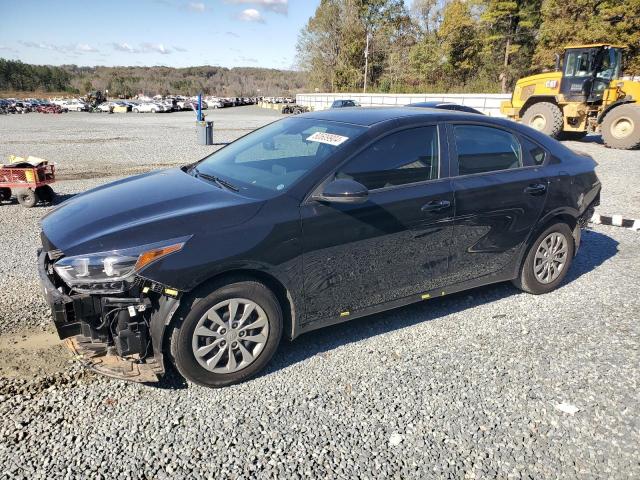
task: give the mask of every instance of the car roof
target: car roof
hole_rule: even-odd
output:
[[[478,114],[449,110],[431,108],[413,107],[374,107],[356,108],[330,109],[301,114],[300,117],[354,124],[367,127],[383,122],[410,117],[421,117],[435,121],[462,120],[479,121]],[[480,121],[486,121],[491,117],[485,117]]]

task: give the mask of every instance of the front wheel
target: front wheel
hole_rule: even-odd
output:
[[[558,223],[549,227],[539,235],[529,250],[521,268],[519,276],[513,282],[516,287],[528,293],[537,294],[547,293],[557,288],[565,277],[573,259],[575,248],[574,240],[571,230],[566,223]]]
[[[189,311],[185,313],[182,322],[172,331],[170,343],[170,352],[179,373],[192,382],[206,387],[221,387],[245,381],[256,374],[265,367],[277,349],[282,333],[282,313],[277,297],[264,285],[255,281],[240,281],[215,288],[208,294],[194,295]]]
[[[625,104],[620,106],[616,107],[605,116],[601,126],[602,137],[607,147],[619,149],[635,149],[640,148],[640,107],[633,104]]]

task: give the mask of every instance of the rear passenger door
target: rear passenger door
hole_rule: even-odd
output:
[[[487,125],[464,123],[453,123],[448,126],[450,144],[452,151],[452,181],[456,205],[450,272],[456,283],[484,276],[498,276],[512,271],[520,251],[541,214],[546,200],[548,185],[542,167],[545,157],[543,149],[509,130]]]

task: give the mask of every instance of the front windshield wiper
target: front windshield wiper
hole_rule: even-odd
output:
[[[195,172],[196,176],[204,179],[208,181],[213,182],[227,189],[235,192],[239,192],[239,188],[231,183],[219,177],[201,172],[196,168],[192,169]]]

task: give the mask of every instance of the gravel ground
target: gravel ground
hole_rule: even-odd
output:
[[[33,254],[39,243],[37,221],[48,209],[3,205],[0,224],[0,478],[253,478],[389,478],[640,478],[640,399],[637,394],[640,377],[640,255],[637,232],[600,225],[584,234],[583,245],[564,287],[540,297],[519,293],[509,285],[492,286],[415,305],[308,334],[290,344],[285,342],[266,373],[253,381],[219,391],[186,385],[173,373],[158,386],[143,386],[105,379],[83,371],[42,332],[51,330],[49,312],[40,296]],[[55,187],[62,199],[120,176],[163,166],[190,163],[218,147],[196,146],[192,114],[146,115],[72,114],[58,116],[34,115],[0,117],[0,155],[30,154],[58,161],[63,179]],[[640,152],[609,151],[587,136],[587,141],[567,143],[594,156],[604,186],[602,214],[620,213],[640,219],[637,184]],[[209,112],[216,125],[215,141],[228,141],[281,116],[271,111],[247,107]],[[561,403],[580,409],[572,415],[557,408]]]
[[[218,391],[183,384],[172,374],[159,388],[123,383],[80,373],[75,367],[51,377],[26,380],[0,379],[0,463],[7,478],[250,478],[604,478],[640,478],[640,399],[637,393],[640,380],[640,327],[636,319],[640,306],[640,259],[635,232],[612,227],[598,227],[584,235],[584,245],[563,288],[539,298],[518,292],[509,285],[487,287],[355,321],[303,336],[292,344],[284,344],[265,375],[247,383]],[[573,416],[557,409],[564,402],[580,409]]]

